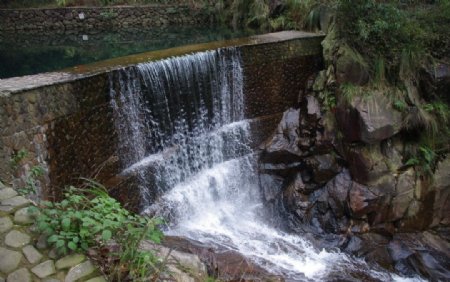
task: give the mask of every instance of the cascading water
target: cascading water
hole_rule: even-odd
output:
[[[288,234],[268,224],[267,215],[260,193],[256,165],[258,156],[248,145],[251,140],[248,121],[244,119],[243,79],[240,56],[238,50],[231,48],[140,64],[111,77],[111,102],[115,112],[115,121],[120,140],[119,154],[123,163],[123,174],[135,174],[146,207],[146,211],[166,217],[170,223],[166,233],[190,238],[215,246],[236,250],[275,274],[283,275],[288,280],[296,281],[325,280],[331,275],[365,271],[375,280],[389,281],[393,279],[393,275],[369,267],[361,261],[342,254],[316,250],[309,242],[300,236]]]

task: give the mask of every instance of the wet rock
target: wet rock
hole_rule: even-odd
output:
[[[26,245],[22,250],[23,253],[27,259],[31,264],[34,264],[38,262],[42,259],[43,255],[38,251],[31,245]]]
[[[18,195],[16,191],[14,189],[10,188],[3,188],[5,189],[0,189],[0,201],[1,201],[14,197]]]
[[[288,177],[305,167],[303,162],[291,162],[293,163],[288,163],[284,164],[280,163],[279,164],[267,163],[260,163],[259,168],[261,173],[274,174],[283,177]]]
[[[346,154],[346,159],[349,165],[349,169],[353,180],[357,182],[365,185],[383,188],[384,191],[391,194],[395,192],[395,180],[392,172],[386,164],[385,159],[381,152],[379,145],[374,145],[370,146],[356,146],[348,148]]]
[[[202,243],[178,237],[173,237],[167,236],[164,240],[163,245],[181,252],[189,253],[197,255],[201,261],[205,263],[209,274],[213,275],[222,281],[282,281],[280,277],[272,275],[260,267],[254,264],[240,254],[233,251],[220,249],[215,251],[211,248],[202,244]]]
[[[0,218],[0,233],[3,233],[11,229],[13,225],[13,224],[10,218],[6,216]]]
[[[331,154],[327,154],[323,155],[316,155],[310,158],[306,161],[309,167],[311,167],[313,174],[314,181],[319,184],[324,184],[329,181],[340,172],[341,168],[337,163],[335,156]]]
[[[48,260],[44,262],[37,265],[31,269],[32,272],[40,278],[44,278],[56,273],[55,265],[53,260]]]
[[[311,95],[307,95],[306,98],[307,109],[306,114],[307,112],[307,118],[314,121],[315,120],[317,120],[321,118],[321,111],[319,102],[315,97]]]
[[[20,262],[22,258],[22,255],[18,252],[10,250],[0,247],[0,271],[7,274],[14,270],[18,267]]]
[[[377,211],[378,206],[378,202],[379,196],[371,191],[369,187],[353,182],[352,186],[349,192],[349,203],[353,217],[360,218],[369,213]]]
[[[415,173],[413,169],[409,169],[398,177],[398,180],[396,188],[396,194],[392,201],[391,205],[391,209],[390,220],[395,221],[404,217],[407,210],[414,197],[415,177]]]
[[[78,265],[71,268],[67,274],[65,278],[65,282],[73,282],[78,280],[91,274],[96,270],[94,266],[90,260],[88,260]]]
[[[260,185],[265,201],[268,202],[273,201],[279,197],[277,196],[281,193],[284,180],[284,178],[275,175],[265,174],[260,174],[259,177]]]
[[[264,152],[260,159],[264,162],[275,163],[286,163],[298,161],[301,159],[302,153],[298,146],[299,139],[298,132],[300,116],[300,110],[292,108],[283,113],[283,117],[271,139],[264,144]]]
[[[32,281],[32,277],[30,272],[25,268],[21,268],[9,274],[7,278],[7,282],[30,282]]]
[[[387,269],[392,271],[393,260],[390,255],[388,247],[389,239],[388,237],[383,236],[379,234],[371,233],[367,233],[359,236],[359,238],[363,240],[362,248],[358,250],[357,255],[360,256],[364,256],[365,259],[369,261],[375,262]]]
[[[6,245],[14,248],[18,248],[26,245],[29,243],[30,243],[31,238],[29,235],[16,230],[12,230],[6,235],[5,239],[5,243]]]
[[[395,263],[396,270],[405,275],[419,274],[433,281],[446,281],[450,279],[450,245],[448,242],[437,235],[429,232],[424,232],[422,233],[404,233],[396,234],[393,240],[389,244],[389,251]]]
[[[339,218],[345,215],[345,214],[348,209],[347,202],[349,191],[352,186],[352,181],[348,171],[345,170],[339,174],[329,182],[327,183],[325,187],[328,193],[329,197],[328,201],[329,205],[333,211],[334,214]]]
[[[284,205],[288,211],[295,215],[302,220],[307,219],[308,217],[307,212],[310,205],[308,198],[305,194],[306,194],[306,186],[303,182],[301,174],[297,173],[293,180],[289,183],[283,192],[283,201]]]
[[[55,265],[57,270],[68,268],[75,266],[84,261],[86,257],[82,254],[75,254],[67,256],[66,256],[56,261]]]
[[[434,175],[433,189],[436,191],[435,196],[433,210],[433,221],[431,226],[446,225],[450,225],[450,158],[446,158],[446,159],[438,164],[437,169]]]
[[[392,108],[392,104],[389,98],[380,92],[374,92],[368,97],[363,97],[357,96],[347,104],[342,103],[337,109],[337,119],[346,140],[352,142],[362,141],[368,144],[375,144],[381,141],[389,138],[398,133],[402,126],[402,117],[401,113]]]

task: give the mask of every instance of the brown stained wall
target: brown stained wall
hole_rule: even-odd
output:
[[[0,90],[0,180],[11,180],[10,174],[14,172],[9,166],[9,160],[14,153],[23,148],[30,152],[30,156],[15,175],[15,188],[20,187],[21,183],[19,179],[32,164],[40,164],[49,170],[49,174],[42,178],[44,197],[51,198],[61,196],[62,186],[80,183],[79,177],[94,178],[110,187],[112,194],[131,209],[139,209],[139,194],[132,182],[119,184],[123,179],[118,178],[119,168],[116,147],[118,140],[115,130],[112,110],[109,99],[109,75],[118,69],[100,72],[96,75],[79,77],[77,79],[46,86],[3,94]],[[256,147],[271,134],[279,120],[280,114],[288,107],[295,103],[301,90],[305,88],[307,77],[321,69],[321,37],[301,38],[291,40],[240,46],[243,62],[246,118],[256,118],[251,127],[254,137]]]
[[[79,177],[92,177],[97,176],[99,180],[104,180],[110,165],[107,161],[115,152],[115,136],[112,112],[109,106],[108,85],[108,74],[104,73],[99,75],[69,82],[35,89],[19,93],[10,94],[10,96],[0,96],[0,116],[2,123],[0,142],[0,179],[9,180],[12,173],[16,176],[15,183],[15,189],[24,185],[26,171],[30,166],[39,164],[51,172],[41,180],[43,187],[42,195],[46,198],[52,198],[60,193],[65,185],[79,183]],[[24,162],[25,166],[18,170],[12,168],[9,161],[13,155],[23,148],[30,154]],[[101,164],[105,164],[105,168],[96,176]],[[51,182],[46,181],[48,176]]]
[[[307,79],[313,74],[321,69],[322,61],[321,56],[318,56],[317,51],[320,47],[321,38],[305,38],[301,40],[294,40],[282,42],[275,44],[266,44],[250,46],[245,46],[242,50],[243,65],[245,83],[244,87],[246,111],[246,118],[252,118],[264,116],[282,112],[297,103],[300,92],[306,87]]]
[[[209,22],[209,17],[199,11],[186,6],[176,5],[155,5],[151,6],[141,6],[137,7],[129,6],[105,7],[76,7],[62,8],[40,9],[0,9],[0,31],[45,30],[64,30],[77,28],[92,29],[98,29],[116,27],[147,27],[180,24],[204,24]]]

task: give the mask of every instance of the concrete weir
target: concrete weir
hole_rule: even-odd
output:
[[[256,146],[270,135],[284,110],[292,105],[307,84],[308,79],[321,68],[322,60],[321,35],[294,31],[286,31],[232,40],[185,46],[164,50],[138,54],[75,67],[56,72],[0,80],[0,179],[12,182],[16,187],[20,186],[28,170],[34,165],[38,164],[46,168],[46,175],[41,178],[40,195],[45,198],[58,198],[64,185],[77,184],[80,177],[93,178],[107,185],[113,195],[133,209],[139,207],[139,193],[130,189],[124,190],[120,177],[116,177],[120,172],[117,150],[118,140],[109,93],[112,79],[122,70],[134,67],[136,64],[211,50],[234,47],[239,50],[242,60],[244,103],[244,118],[252,120],[253,145]],[[20,164],[19,168],[13,168],[9,165],[11,157],[22,149],[28,150],[28,155]]]

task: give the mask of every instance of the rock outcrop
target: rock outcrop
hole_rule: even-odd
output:
[[[285,212],[291,229],[310,235],[319,247],[338,247],[352,254],[363,257],[401,275],[410,276],[419,275],[435,281],[444,281],[450,278],[448,269],[450,233],[450,156],[438,162],[432,177],[423,174],[420,167],[407,165],[411,144],[404,141],[402,134],[405,117],[403,113],[394,108],[392,100],[380,90],[371,90],[370,96],[339,97],[336,107],[324,93],[339,84],[348,83],[363,85],[369,80],[364,71],[364,64],[356,55],[335,46],[332,29],[323,44],[325,59],[329,65],[327,70],[321,71],[307,93],[301,93],[298,106],[287,110],[273,136],[263,144],[260,164],[261,182],[267,204],[273,205]]]

